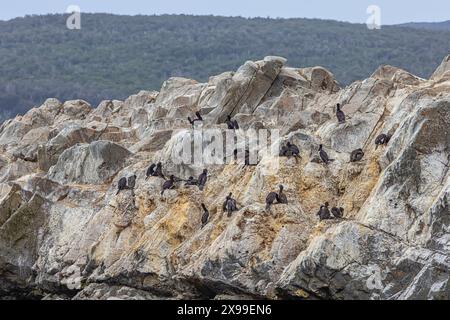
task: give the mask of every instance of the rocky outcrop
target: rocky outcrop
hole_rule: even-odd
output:
[[[236,71],[212,76],[206,84],[183,78],[171,78],[165,82],[160,92],[142,91],[124,101],[103,101],[95,110],[82,100],[65,102],[49,99],[43,105],[4,123],[0,128],[0,270],[0,296],[51,299],[220,299],[224,297],[285,299],[450,299],[450,178],[450,80],[447,76],[448,57],[428,81],[393,66],[381,66],[368,78],[341,89],[330,71],[320,67],[300,68],[287,67],[285,58],[267,57],[259,61],[246,63]],[[245,166],[232,158],[233,150],[215,153],[213,159],[229,158],[223,163],[180,163],[178,158],[183,140],[200,156],[210,141],[192,142],[192,127],[186,118],[199,110],[205,120],[195,125],[197,135],[204,129],[214,129],[216,134],[211,140],[238,141],[251,129],[279,130],[271,132],[273,146],[290,141],[300,148],[299,158],[283,158],[260,150],[258,165]],[[186,179],[208,169],[209,177],[204,190],[178,182],[161,197],[162,179],[144,176],[148,165],[160,161],[164,164],[164,175]],[[324,202],[345,209],[344,218],[320,221],[316,214]],[[268,211],[265,205],[266,194],[277,189],[282,183],[289,204],[276,204]],[[230,217],[222,208],[225,198],[230,192],[236,200],[238,208]],[[117,194],[118,180],[135,174],[137,179],[134,189],[126,188]],[[227,131],[224,121],[229,114],[238,120],[241,130]],[[316,153],[321,143],[333,161],[324,165]],[[381,132],[391,135],[388,145],[376,147],[374,141]],[[335,114],[336,103],[340,103],[346,115],[346,123],[338,123]],[[366,156],[359,162],[350,162],[351,151],[362,148]],[[201,226],[202,202],[209,209],[210,217],[205,227]]]

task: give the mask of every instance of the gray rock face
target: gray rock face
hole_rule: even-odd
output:
[[[450,299],[450,178],[450,82],[447,57],[430,80],[422,79],[396,67],[382,65],[368,78],[341,89],[330,71],[320,67],[300,68],[285,67],[286,60],[279,57],[268,57],[257,62],[248,61],[236,71],[213,76],[204,84],[186,78],[170,78],[159,92],[142,91],[123,101],[104,101],[94,110],[82,99],[63,103],[51,98],[40,107],[6,122],[0,128],[0,296],[51,299],[221,299],[225,298],[366,299]],[[174,156],[179,152],[182,138],[191,137],[191,126],[186,119],[199,110],[205,120],[195,130],[216,129],[218,140],[242,137],[248,129],[279,129],[278,143],[294,142],[301,150],[298,159],[279,157],[260,152],[259,164],[247,167],[231,159],[226,163],[179,163]],[[149,164],[163,162],[163,175],[181,178],[196,177],[207,167],[209,174],[204,190],[177,181],[176,188],[161,195],[164,179],[145,176]],[[344,209],[344,219],[318,221],[317,212],[324,202]],[[282,183],[289,204],[275,204],[266,211],[265,198]],[[135,187],[116,192],[119,178],[137,176]],[[230,192],[236,200],[238,209],[229,217],[222,204]],[[226,132],[226,115],[232,115],[239,123],[241,130]],[[366,154],[360,162],[350,162],[350,153],[360,147]],[[317,153],[320,143],[333,161],[324,165]],[[346,123],[338,123],[334,112],[338,102],[346,115]],[[376,147],[375,140],[382,132],[392,137],[387,145]],[[202,202],[210,211],[209,222],[202,228]],[[188,143],[193,151],[201,154],[207,143]],[[278,170],[267,170],[277,164]]]
[[[65,150],[60,156],[56,165],[50,168],[48,175],[49,178],[62,184],[76,183],[83,184],[103,184],[112,178],[124,165],[126,160],[131,154],[128,150],[116,144],[106,141],[96,141],[89,144],[79,144]]]

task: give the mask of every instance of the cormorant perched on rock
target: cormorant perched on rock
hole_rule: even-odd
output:
[[[231,217],[233,211],[237,211],[237,204],[236,200],[232,198],[232,193],[230,193],[226,198],[226,199],[223,205],[223,209],[224,213],[226,210],[228,214],[228,217]]]
[[[155,170],[156,164],[153,164],[147,169],[146,174],[146,181],[151,175],[152,177]]]
[[[201,204],[201,205],[203,209],[203,214],[201,220],[202,224],[202,228],[207,224],[209,217],[209,212],[206,207],[204,203]]]
[[[165,176],[163,175],[162,168],[162,164],[160,161],[156,166],[156,168],[153,173],[152,176],[162,177],[160,178],[165,179]]]
[[[328,208],[329,204],[327,201],[325,204],[320,207],[320,209],[317,214],[319,217],[321,221],[331,219],[331,217],[330,212]]]
[[[340,207],[341,208],[333,207],[331,210],[331,211],[333,215],[336,219],[342,219],[344,214],[344,208]]]
[[[130,176],[127,181],[127,186],[129,189],[133,189],[135,188],[137,176],[135,175],[131,176]]]
[[[196,186],[198,184],[198,180],[191,176],[192,177],[189,177],[185,184],[185,186]]]
[[[126,177],[122,177],[118,182],[118,190],[116,194],[117,196],[122,190],[126,189],[127,185],[127,179]]]
[[[282,186],[284,185],[280,185],[279,188],[279,193],[273,192],[269,193],[267,197],[266,198],[266,210],[270,210],[271,205],[275,202],[275,200],[280,204],[288,204],[288,201],[286,196],[283,192],[284,187]]]
[[[288,204],[287,196],[283,193],[284,187],[285,186],[281,185],[279,187],[278,200],[277,198],[278,203],[283,204]]]
[[[299,156],[300,156],[300,152],[298,147],[294,144],[288,141],[286,146],[287,148],[285,154],[285,156],[290,157],[292,156],[296,158],[296,161]]]
[[[175,185],[175,178],[172,174],[170,177],[170,180],[165,181],[163,185],[163,190],[162,188],[161,196],[163,195],[165,190],[173,189]]]
[[[357,149],[352,152],[350,158],[350,162],[356,162],[361,161],[365,154],[364,153],[362,149]]]
[[[341,123],[345,123],[345,115],[343,111],[342,112],[341,107],[339,103],[337,105],[336,112],[336,116],[340,124]]]
[[[376,139],[375,141],[376,147],[377,150],[380,145],[385,145],[389,142],[391,137],[389,135],[385,134],[380,134]]]
[[[208,171],[207,169],[204,169],[202,174],[199,176],[198,181],[199,190],[202,191],[203,191],[205,185],[207,181],[207,177]]]
[[[283,145],[280,150],[279,156],[282,157],[288,156],[287,155],[287,154],[289,150],[289,148],[285,145]]]
[[[269,211],[271,206],[278,198],[278,194],[275,192],[271,192],[267,195],[266,200],[266,211]]]
[[[330,159],[328,156],[328,154],[323,150],[323,146],[322,143],[319,147],[319,155],[322,161],[326,164],[327,164],[332,161],[334,161],[334,159]]]

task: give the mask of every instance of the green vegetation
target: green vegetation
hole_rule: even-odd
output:
[[[182,76],[204,81],[211,75],[235,69],[248,59],[260,59],[267,55],[278,55],[286,57],[290,66],[301,67],[320,65],[330,69],[343,85],[367,77],[381,64],[389,64],[401,67],[422,77],[428,77],[450,51],[450,32],[413,29],[402,27],[384,27],[380,30],[368,30],[365,25],[322,20],[300,19],[275,19],[202,16],[167,15],[161,16],[122,16],[103,14],[82,14],[82,30],[70,30],[66,28],[66,15],[31,16],[0,22],[0,117],[7,117],[22,113],[35,105],[39,105],[48,97],[56,97],[62,100],[81,98],[96,106],[103,99],[111,98],[122,99],[142,89],[159,89],[163,81],[172,76]]]

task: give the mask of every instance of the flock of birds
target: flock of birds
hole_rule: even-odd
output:
[[[146,180],[151,177],[158,177],[164,179],[165,181],[162,187],[161,196],[163,196],[166,190],[174,189],[177,182],[185,182],[185,186],[198,186],[199,190],[203,191],[208,179],[208,170],[204,169],[197,179],[191,176],[186,180],[181,179],[171,175],[167,181],[163,173],[161,162],[150,166],[146,172]],[[328,201],[321,206],[317,214],[320,220],[341,219],[344,217],[344,208],[340,207],[333,207],[330,212]],[[287,196],[284,193],[284,186],[280,184],[278,192],[270,192],[266,198],[266,211],[270,211],[273,204],[288,204]],[[300,149],[294,144],[288,141],[283,147],[282,145],[279,156],[284,157],[293,157],[297,160],[300,156]],[[134,190],[137,177],[134,175],[129,177],[123,177],[119,180],[117,194],[126,189]],[[222,206],[223,212],[227,212],[228,217],[231,217],[232,213],[239,210],[237,205],[237,201],[232,197],[232,192],[226,198]],[[328,155],[322,144],[319,146],[318,153],[321,160],[326,166],[333,161]],[[376,149],[382,145],[387,145],[391,137],[386,134],[380,134],[375,140]],[[350,156],[350,162],[358,162],[363,159],[364,153],[362,149],[357,149],[352,152]],[[210,214],[205,204],[201,203],[203,212],[201,220],[202,229],[208,222]],[[338,102],[336,110],[336,116],[339,123],[341,124],[345,123],[346,119],[345,113],[341,110],[341,106]],[[237,121],[228,116],[225,122],[230,130],[235,130],[239,129],[239,125]],[[187,117],[189,122],[194,127],[196,122],[202,122],[203,119],[199,112],[195,112],[196,118]],[[249,151],[245,149],[245,166],[251,165],[249,159]],[[234,152],[235,159],[237,155],[237,148]]]

